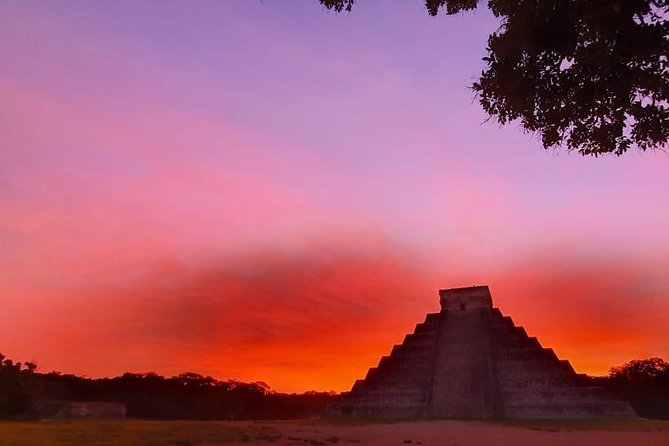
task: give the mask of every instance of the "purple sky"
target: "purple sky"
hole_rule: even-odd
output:
[[[530,328],[585,371],[604,372],[613,363],[642,355],[669,355],[669,236],[669,155],[662,152],[593,159],[561,151],[545,151],[534,136],[524,134],[516,124],[501,128],[487,119],[468,87],[482,69],[486,38],[498,22],[484,10],[457,16],[429,17],[420,1],[361,1],[350,15],[327,12],[314,0],[286,1],[192,2],[4,2],[0,4],[0,311],[0,351],[18,359],[36,359],[46,367],[99,376],[136,368],[175,373],[187,367],[222,377],[265,380],[281,389],[344,388],[427,311],[435,310],[437,288],[489,282],[497,303],[506,313],[522,316]],[[233,271],[269,278],[262,292],[269,293],[299,283],[302,269],[314,287],[285,298],[299,318],[287,315],[283,326],[301,326],[300,336],[316,336],[308,330],[316,307],[299,305],[317,295],[333,305],[403,289],[388,300],[394,305],[409,296],[417,300],[370,323],[348,308],[333,322],[346,329],[376,322],[383,335],[360,339],[360,357],[339,371],[324,363],[307,371],[298,383],[286,377],[305,364],[278,364],[266,351],[286,352],[256,331],[253,340],[175,335],[169,348],[138,336],[134,350],[121,343],[131,321],[164,307],[154,301],[142,314],[129,310],[166,294],[181,299],[178,308],[201,302],[202,284]],[[235,279],[214,290],[217,312],[232,294],[240,296],[235,308],[252,320],[256,313],[239,303],[261,291]],[[563,338],[547,318],[550,309],[582,328],[596,320],[586,352],[583,339]],[[212,352],[257,347],[258,368],[250,369]],[[347,349],[324,350],[317,341],[291,350],[315,357],[335,357]],[[616,325],[627,331],[642,330],[624,342],[610,335]],[[199,346],[201,355],[184,356],[174,352]],[[212,325],[255,324],[223,318]],[[343,284],[323,292],[320,279]],[[652,308],[648,313],[629,312],[629,305]],[[77,363],[66,354],[74,349],[85,357]],[[542,286],[573,291],[567,298]],[[166,319],[154,316],[151,323],[164,328]],[[364,311],[379,310],[377,300]],[[195,316],[184,325],[203,323]]]

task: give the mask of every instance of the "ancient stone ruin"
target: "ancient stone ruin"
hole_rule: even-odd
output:
[[[125,404],[117,402],[95,401],[73,401],[50,400],[37,404],[34,410],[37,417],[47,419],[121,419],[126,417],[126,408]]]
[[[377,367],[369,369],[365,379],[356,381],[353,387],[332,410],[336,413],[355,416],[417,418],[447,418],[470,419],[503,418],[618,418],[635,416],[630,404],[614,399],[604,388],[588,386],[584,376],[576,374],[569,361],[559,359],[551,348],[543,348],[536,337],[529,337],[523,327],[516,326],[510,317],[493,307],[491,295],[487,286],[440,290],[441,312],[427,315],[424,322],[417,324],[413,333],[406,335],[402,344],[393,346],[390,355],[382,357]]]

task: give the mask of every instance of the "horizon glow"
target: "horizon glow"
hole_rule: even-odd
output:
[[[346,390],[430,312],[438,311],[438,288],[489,284],[496,306],[581,372],[599,374],[630,359],[669,355],[669,157],[665,151],[595,159],[541,148],[540,142],[514,125],[502,127],[488,121],[468,87],[480,71],[487,37],[497,24],[484,10],[455,16],[429,17],[420,2],[364,2],[350,14],[328,13],[314,0],[275,2],[66,2],[60,5],[29,1],[0,3],[0,352],[15,360],[36,360],[41,368],[96,377],[146,371],[170,375],[190,370],[228,380],[263,381],[279,391]]]

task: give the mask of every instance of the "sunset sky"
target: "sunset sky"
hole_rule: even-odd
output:
[[[245,381],[262,380],[278,391],[346,390],[429,313],[439,311],[437,289],[488,283],[496,306],[582,372],[600,374],[626,360],[654,356],[669,358],[669,152],[629,153],[621,157],[586,158],[563,151],[545,151],[535,136],[523,133],[517,124],[501,127],[487,119],[469,87],[482,69],[487,36],[498,24],[485,10],[454,16],[429,17],[421,1],[364,1],[350,14],[329,13],[314,0],[202,1],[0,2],[0,352],[16,360],[36,360],[41,368],[95,377],[150,370],[169,375],[189,371]]]

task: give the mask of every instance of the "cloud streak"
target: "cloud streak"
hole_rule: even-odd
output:
[[[290,250],[272,248],[197,262],[165,261],[121,281],[100,280],[97,284],[71,289],[68,305],[51,312],[50,319],[34,339],[41,344],[34,352],[47,367],[99,376],[131,370],[170,373],[193,370],[223,378],[265,381],[279,390],[335,389],[345,390],[421,320],[427,312],[438,311],[437,288],[481,283],[442,271],[415,253],[383,240],[367,237],[309,244]],[[665,322],[669,317],[669,284],[657,279],[666,273],[657,261],[649,265],[618,260],[593,264],[589,257],[573,253],[552,257],[537,255],[499,269],[489,280],[496,306],[565,359],[570,359],[580,372],[603,373],[611,366],[635,357],[669,354],[668,333]],[[475,278],[476,268],[470,268],[470,278]]]
[[[254,2],[175,4],[169,8],[120,1],[101,5],[75,1],[59,7],[27,2],[0,2],[0,309],[0,350],[17,359],[37,359],[45,368],[99,376],[131,370],[176,373],[189,369],[227,378],[265,380],[281,390],[345,389],[429,311],[437,310],[437,288],[488,282],[500,307],[585,372],[600,372],[630,357],[667,354],[668,210],[658,203],[667,202],[669,159],[660,155],[591,160],[542,152],[538,144],[510,127],[480,125],[484,115],[465,87],[480,68],[486,37],[496,24],[492,16],[427,17],[419,4],[398,3],[380,12],[364,4],[351,16],[327,14],[315,3],[305,8]]]
[[[51,330],[58,334],[51,343],[76,345],[82,356],[64,358],[52,367],[79,368],[91,374],[119,373],[127,369],[157,368],[172,373],[193,369],[221,376],[249,380],[264,380],[281,389],[345,388],[360,366],[372,360],[378,351],[398,339],[427,308],[421,275],[401,251],[384,247],[375,253],[362,245],[333,246],[329,243],[292,251],[270,250],[188,266],[175,262],[163,264],[122,283],[102,283],[86,289],[71,289],[72,295],[86,298],[72,298],[76,311],[52,320]],[[399,333],[381,327],[404,327]]]

